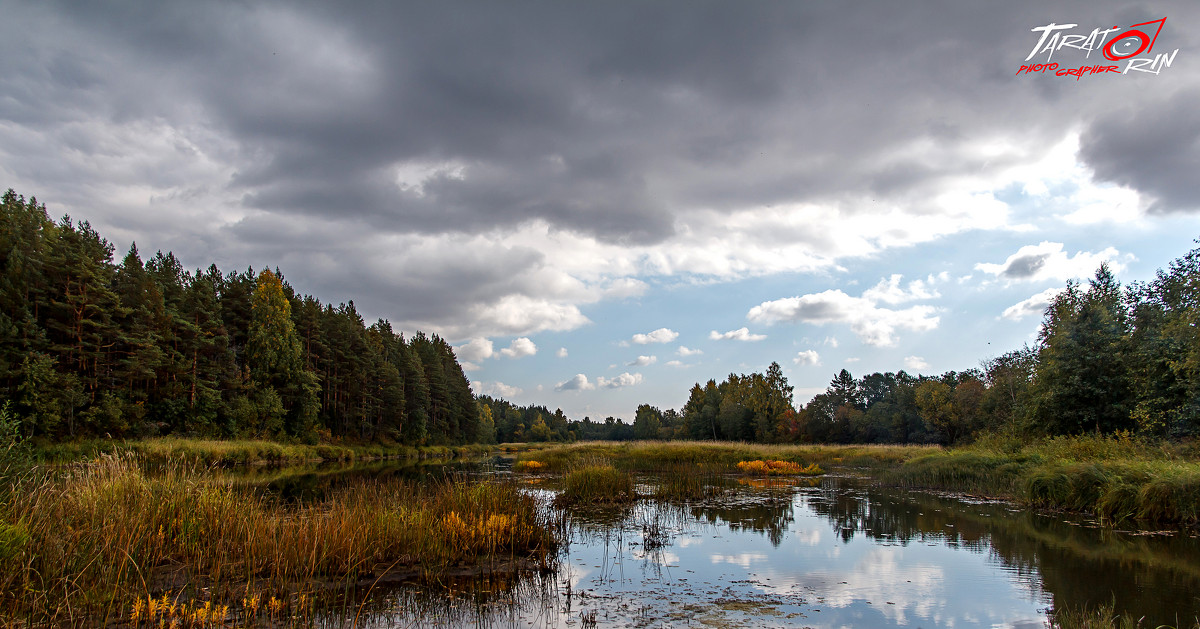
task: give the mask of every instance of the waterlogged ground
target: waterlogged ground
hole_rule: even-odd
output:
[[[333,626],[392,627],[755,627],[1043,627],[1048,607],[1112,602],[1144,619],[1144,626],[1191,624],[1200,611],[1200,539],[1185,531],[1154,531],[1102,527],[1085,519],[1039,514],[1000,503],[877,487],[867,479],[827,476],[810,487],[810,480],[762,482],[731,477],[723,480],[721,496],[699,502],[670,504],[646,499],[627,507],[572,509],[563,512],[564,544],[555,572],[498,569],[483,578],[466,569],[437,583],[363,582],[347,598],[361,603],[343,606],[320,620]],[[530,490],[548,499],[555,495],[556,477],[528,478]],[[284,485],[290,489],[320,487],[329,478],[318,476]],[[641,477],[638,491],[650,494],[656,483],[654,477]],[[355,473],[365,478],[394,472],[378,469]],[[492,466],[484,473],[505,474]]]

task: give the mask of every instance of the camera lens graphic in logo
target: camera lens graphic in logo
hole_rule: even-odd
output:
[[[1106,58],[1113,61],[1123,60],[1152,50],[1154,42],[1162,28],[1166,18],[1162,19],[1133,25],[1129,29],[1112,40],[1103,47],[1103,53]],[[1145,32],[1136,28],[1141,26],[1155,25],[1159,25],[1152,37]]]

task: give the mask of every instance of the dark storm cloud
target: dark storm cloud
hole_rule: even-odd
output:
[[[1037,254],[1014,257],[1000,274],[1002,276],[1011,279],[1026,279],[1035,276],[1039,270],[1043,268],[1050,254]]]
[[[0,177],[115,232],[122,245],[136,238],[144,249],[174,249],[191,262],[237,268],[266,260],[332,301],[372,293],[379,313],[401,318],[431,320],[506,296],[539,297],[538,273],[551,263],[524,250],[491,250],[492,258],[446,255],[392,256],[379,236],[455,237],[458,248],[474,234],[496,234],[535,221],[610,243],[649,245],[669,240],[693,218],[769,206],[807,203],[833,205],[842,217],[864,210],[856,202],[866,197],[874,207],[933,214],[925,202],[956,178],[988,173],[1030,156],[1024,151],[980,152],[977,144],[999,138],[1005,146],[1051,146],[1084,121],[1083,156],[1099,176],[1156,197],[1160,211],[1195,209],[1198,128],[1194,67],[1185,64],[1200,46],[1182,25],[1198,23],[1196,3],[1182,0],[1148,9],[1081,1],[1041,2],[687,2],[618,2],[98,3],[3,3],[0,35]],[[1121,77],[1076,81],[1012,76],[1037,38],[1029,29],[1054,21],[1100,26],[1154,18],[1169,15],[1163,45],[1183,48],[1177,66],[1157,77]],[[793,234],[779,229],[762,240],[830,241],[822,230]]]
[[[1155,200],[1150,211],[1160,212],[1195,211],[1200,210],[1200,127],[1200,112],[1196,105],[1200,100],[1200,90],[1186,90],[1152,106],[1135,109],[1121,108],[1098,119],[1087,128],[1081,138],[1081,156],[1100,179],[1127,186],[1148,194]]]

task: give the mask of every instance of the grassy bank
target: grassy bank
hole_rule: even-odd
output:
[[[1125,435],[1114,437],[1089,436],[1061,437],[1029,442],[989,439],[965,448],[924,454],[880,475],[883,481],[911,487],[944,489],[1012,499],[1037,507],[1091,513],[1114,523],[1133,519],[1164,523],[1200,524],[1200,464],[1190,446],[1156,444]]]
[[[713,470],[736,471],[739,462],[756,460],[781,460],[807,466],[815,463],[826,469],[833,467],[880,468],[893,467],[912,458],[940,450],[936,447],[920,446],[862,445],[845,446],[753,444],[730,442],[699,442],[685,441],[665,442],[644,441],[623,443],[607,442],[586,442],[520,454],[517,461],[537,461],[544,472],[564,472],[570,470],[581,460],[606,461],[618,468],[635,471],[658,471],[678,469],[681,465]]]
[[[147,463],[164,463],[171,461],[184,461],[208,465],[232,465],[379,460],[384,459],[406,459],[449,458],[479,456],[495,450],[495,446],[476,444],[457,446],[427,446],[419,447],[372,444],[292,444],[263,440],[222,440],[175,437],[164,437],[149,439],[118,441],[112,440],[90,440],[39,445],[33,448],[33,456],[48,463],[68,463],[90,460],[103,455],[131,453]]]
[[[756,460],[790,462],[806,468],[814,464],[825,470],[864,469],[886,483],[915,488],[938,489],[1009,499],[1034,507],[1090,513],[1113,522],[1132,520],[1193,525],[1200,523],[1200,448],[1195,444],[1168,444],[1139,439],[1126,434],[1109,437],[1089,435],[1040,439],[984,438],[975,444],[953,449],[928,446],[857,445],[768,445],[722,442],[587,442],[519,453],[518,467],[565,474],[585,462],[608,464],[625,471],[664,473],[672,477],[711,476],[738,471],[737,464]],[[702,495],[697,483],[680,482],[680,495]]]
[[[260,614],[303,612],[305,590],[341,580],[356,580],[402,569],[433,574],[455,564],[516,559],[540,559],[556,545],[550,514],[511,484],[452,481],[418,485],[400,481],[355,485],[312,504],[286,506],[242,491],[178,464],[161,475],[147,476],[129,455],[107,457],[54,478],[30,474],[12,488],[0,516],[0,618],[52,625],[82,625],[105,619],[146,619],[145,614],[169,604],[172,611],[211,614],[220,609],[231,618],[250,618]]]

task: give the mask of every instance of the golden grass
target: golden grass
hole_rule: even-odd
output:
[[[176,462],[182,460],[205,464],[228,465],[299,463],[307,462],[360,461],[397,459],[458,458],[482,455],[494,450],[494,446],[475,444],[456,446],[427,446],[419,447],[373,444],[321,444],[309,445],[250,439],[227,440],[179,437],[170,436],[126,441],[94,440],[43,445],[36,450],[37,457],[49,462],[66,463],[90,460],[100,455],[110,454],[133,453],[145,462],[156,463]]]
[[[713,464],[731,468],[743,460],[785,460],[807,465],[817,463],[826,468],[835,466],[877,468],[893,467],[915,457],[941,451],[939,446],[851,445],[845,446],[753,444],[734,442],[675,441],[668,442],[640,441],[636,442],[583,442],[544,449],[536,453],[518,455],[519,460],[536,460],[545,465],[545,471],[565,472],[575,466],[580,460],[597,459],[606,460],[618,467],[640,471],[657,471],[671,468],[678,464]]]
[[[194,619],[202,608],[210,618],[216,605],[233,605],[254,587],[283,596],[308,583],[374,575],[401,566],[433,574],[452,564],[507,558],[541,558],[556,545],[551,514],[512,484],[450,480],[421,485],[397,481],[352,486],[311,504],[285,506],[177,464],[156,477],[145,474],[130,456],[110,457],[77,468],[62,477],[28,480],[2,508],[0,521],[0,619],[24,616],[55,625],[106,614],[124,618],[150,613],[149,600],[166,584],[185,578],[174,599]]]
[[[776,460],[752,460],[737,462],[737,469],[744,473],[758,476],[777,475],[787,475],[796,476],[800,475],[815,476],[826,473],[815,463],[805,466],[792,461]]]

